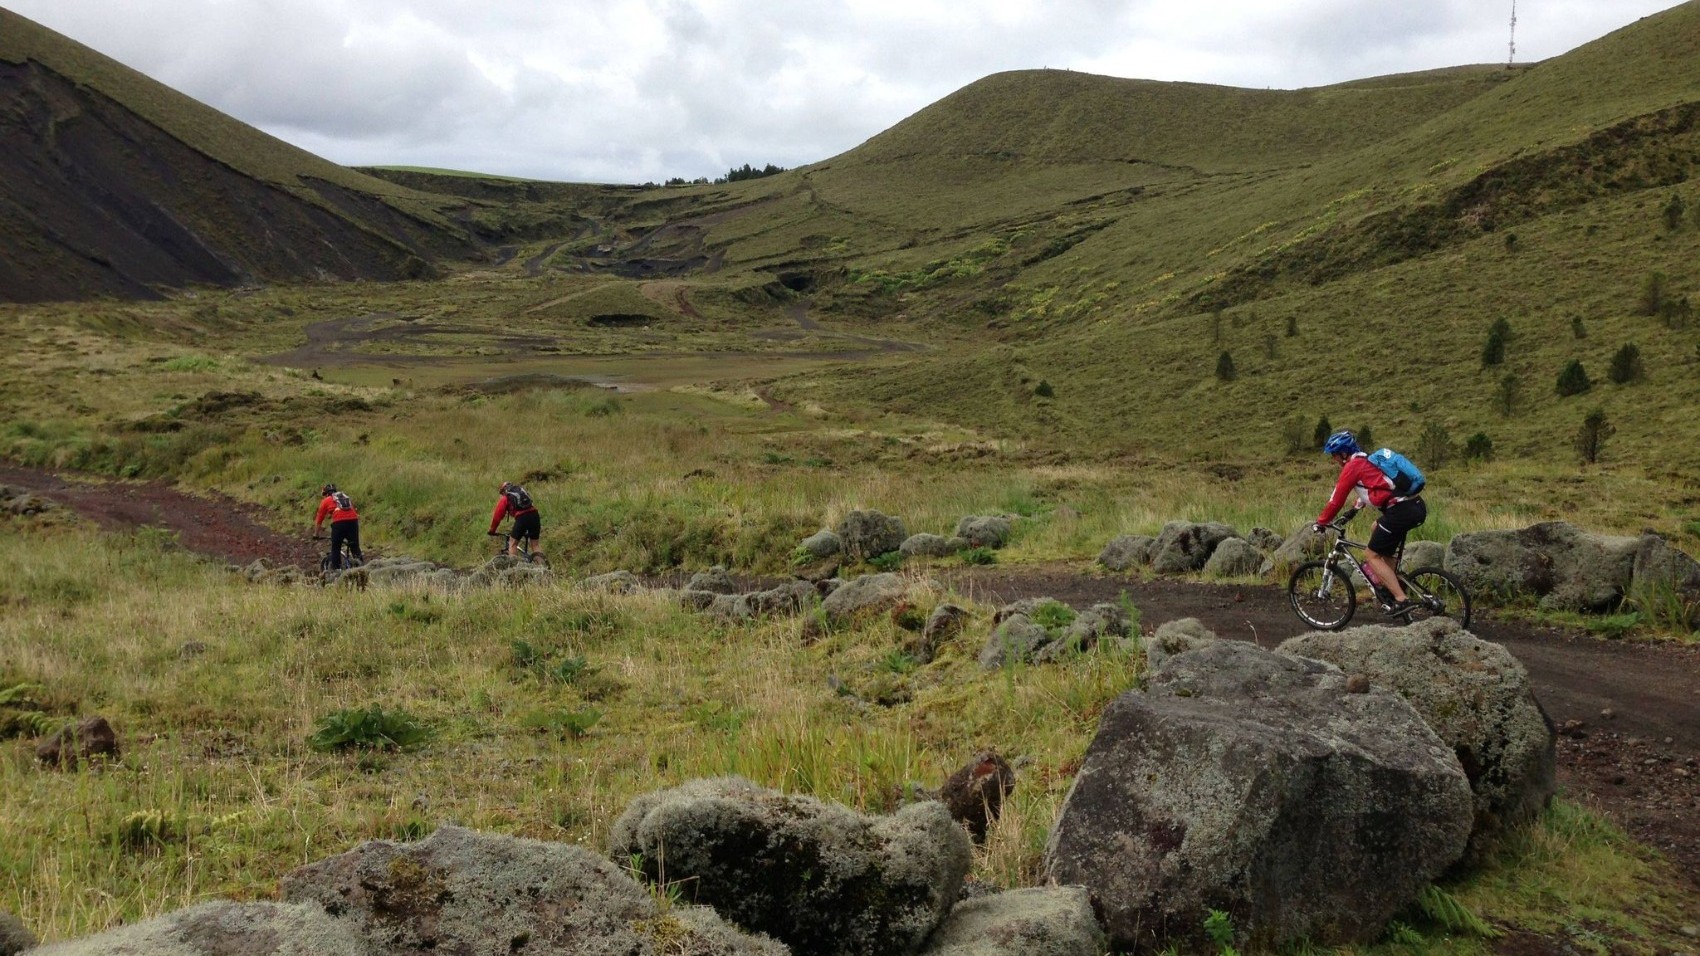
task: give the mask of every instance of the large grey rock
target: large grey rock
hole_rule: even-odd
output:
[[[933,662],[940,645],[951,640],[962,631],[969,617],[968,610],[958,605],[947,602],[936,606],[929,614],[919,634],[905,639],[903,648],[917,663],[925,664]]]
[[[939,535],[927,533],[917,533],[904,540],[898,551],[906,557],[946,557],[960,549],[953,547],[952,539]]]
[[[729,595],[740,593],[741,589],[731,576],[727,569],[718,565],[693,574],[686,584],[684,590]]]
[[[792,580],[763,591],[730,594],[690,590],[679,592],[682,605],[728,620],[747,621],[770,617],[795,615],[814,605],[818,599],[818,592],[813,585],[805,581]]]
[[[36,946],[38,940],[16,916],[5,910],[0,910],[0,956],[14,956]]]
[[[859,510],[848,513],[835,531],[841,541],[843,553],[850,561],[864,561],[899,549],[908,536],[903,519],[872,510]]]
[[[955,905],[943,926],[928,940],[922,956],[1101,956],[1106,950],[1106,939],[1092,912],[1089,895],[1084,887],[1070,886],[1019,889],[975,898]]]
[[[1401,562],[1401,567],[1406,570],[1414,570],[1424,568],[1444,568],[1446,546],[1440,542],[1425,540],[1421,541],[1408,541]]]
[[[842,541],[836,533],[829,529],[823,529],[800,543],[799,550],[810,557],[818,559],[833,557],[839,554],[843,548]]]
[[[1034,656],[1035,663],[1046,663],[1061,660],[1073,655],[1092,651],[1102,642],[1111,642],[1124,651],[1133,651],[1135,643],[1133,624],[1126,609],[1120,604],[1104,602],[1096,604],[1077,614],[1073,622],[1065,626],[1055,639],[1039,649]]]
[[[426,840],[408,844],[374,840],[343,854],[297,869],[283,880],[285,900],[322,906],[366,943],[365,956],[415,956],[428,952],[475,956],[627,956],[661,956],[665,954],[780,956],[788,951],[768,939],[751,936],[725,924],[712,910],[688,905],[671,906],[663,913],[652,893],[611,862],[579,846],[480,833],[456,827],[442,827]]]
[[[1220,543],[1238,535],[1232,527],[1218,522],[1197,523],[1176,521],[1167,523],[1158,536],[1152,560],[1152,567],[1157,573],[1170,574],[1193,572],[1201,570]]]
[[[81,719],[74,725],[68,725],[55,734],[41,741],[36,748],[36,756],[42,763],[65,769],[74,769],[95,759],[117,760],[121,751],[116,733],[106,718],[96,715]]]
[[[1295,530],[1283,540],[1259,569],[1259,573],[1266,576],[1274,575],[1284,580],[1293,567],[1309,559],[1321,556],[1327,547],[1327,535],[1317,533],[1309,523]]]
[[[1272,553],[1281,547],[1285,539],[1279,534],[1270,529],[1261,527],[1253,527],[1245,537],[1251,544],[1261,552]]]
[[[1013,663],[1046,663],[1094,649],[1101,640],[1119,641],[1124,649],[1131,649],[1132,624],[1125,609],[1118,604],[1100,603],[1080,613],[1051,598],[1029,598],[1004,606],[993,615],[994,629],[982,648],[978,661],[985,669],[995,669]]]
[[[587,577],[577,582],[577,587],[582,590],[619,594],[632,594],[644,590],[643,580],[629,570],[617,570],[608,573]]]
[[[1154,555],[1157,539],[1147,535],[1120,535],[1108,542],[1098,556],[1098,562],[1110,571],[1125,571],[1134,567],[1148,565]]]
[[[1374,685],[1392,690],[1407,700],[1435,733],[1457,756],[1474,792],[1475,810],[1470,852],[1473,858],[1489,850],[1508,829],[1529,822],[1543,810],[1556,790],[1556,733],[1536,699],[1526,669],[1500,645],[1478,639],[1449,618],[1435,618],[1407,627],[1363,626],[1335,633],[1312,633],[1285,641],[1279,651],[1330,662],[1349,674],[1364,674]]]
[[[903,599],[907,590],[905,579],[897,574],[888,572],[861,576],[847,581],[833,589],[822,602],[823,611],[829,620],[840,623],[847,622],[869,615],[888,611]]]
[[[1213,644],[1219,641],[1219,637],[1196,618],[1188,617],[1165,622],[1157,627],[1155,631],[1145,642],[1148,671],[1154,671],[1170,657]]]
[[[1202,569],[1205,576],[1218,578],[1254,575],[1258,572],[1265,558],[1250,542],[1234,536],[1219,543]]]
[[[1541,608],[1552,610],[1595,611],[1611,609],[1620,603],[1629,587],[1641,538],[1597,535],[1584,532],[1567,522],[1553,520],[1517,530],[1473,532],[1455,536],[1446,547],[1445,569],[1456,575],[1474,592],[1507,596],[1538,596]]]
[[[995,624],[993,631],[983,646],[978,658],[980,665],[987,670],[993,670],[1015,663],[1031,663],[1039,650],[1055,640],[1055,635],[1023,613],[1017,613],[1006,617]]]
[[[1149,691],[1124,693],[1108,707],[1052,833],[1044,861],[1052,881],[1088,887],[1114,946],[1155,952],[1168,946],[1205,948],[1202,927],[1212,908],[1230,912],[1241,944],[1265,949],[1303,940],[1322,947],[1372,939],[1426,885],[1462,855],[1471,829],[1472,799],[1469,784],[1453,754],[1405,701],[1387,690],[1349,693],[1346,675],[1328,664],[1277,654],[1240,642],[1222,642],[1170,658],[1151,676]]]
[[[1007,516],[999,515],[982,516],[971,515],[960,518],[955,528],[954,537],[965,539],[969,547],[1000,549],[1008,543],[1013,532],[1013,520]]]
[[[97,935],[29,950],[30,956],[370,956],[373,952],[349,925],[330,916],[317,905],[289,905],[266,902],[241,903],[216,900]]]
[[[1631,587],[1634,595],[1646,607],[1671,609],[1673,617],[1682,615],[1690,628],[1700,628],[1700,563],[1687,554],[1671,546],[1660,535],[1648,534],[1640,539],[1633,566]]]
[[[636,798],[612,825],[610,855],[635,861],[648,877],[680,882],[697,902],[708,904],[731,922],[786,942],[795,952],[823,956],[902,956],[915,953],[944,918],[961,887],[970,864],[971,840],[942,804],[932,800],[908,805],[891,816],[867,817],[835,804],[759,788],[742,779],[693,780],[677,788]]]

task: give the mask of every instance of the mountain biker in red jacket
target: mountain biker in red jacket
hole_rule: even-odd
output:
[[[520,541],[528,539],[534,548],[540,537],[540,515],[529,495],[521,486],[503,481],[500,486],[498,499],[491,520],[489,533],[494,535],[504,517],[511,517],[513,521],[509,536],[508,551],[509,556],[518,556]]]
[[[1371,462],[1350,431],[1339,431],[1328,437],[1322,449],[1342,468],[1333,493],[1313,527],[1319,532],[1337,514],[1354,488],[1359,491],[1360,499],[1381,510],[1366,547],[1365,561],[1379,584],[1391,594],[1394,602],[1387,612],[1395,617],[1413,607],[1394,573],[1392,559],[1402,547],[1409,532],[1426,521],[1426,505],[1418,493],[1402,497],[1396,494],[1393,480]]]
[[[364,563],[359,541],[359,516],[348,496],[338,490],[334,484],[326,483],[321,490],[322,498],[317,510],[314,523],[314,535],[318,536],[327,517],[331,520],[330,548],[333,569],[340,569],[342,560],[341,545],[346,541],[354,561]]]

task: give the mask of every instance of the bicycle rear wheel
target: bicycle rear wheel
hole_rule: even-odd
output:
[[[1435,617],[1450,617],[1458,621],[1461,627],[1468,628],[1472,618],[1472,601],[1467,589],[1455,576],[1439,568],[1425,567],[1400,574],[1409,599],[1415,606],[1408,616],[1409,621],[1414,622]]]
[[[1288,584],[1288,600],[1296,615],[1309,626],[1325,630],[1337,630],[1346,626],[1353,616],[1357,600],[1355,590],[1348,576],[1342,569],[1330,567],[1326,561],[1310,561],[1301,564],[1294,569]]]

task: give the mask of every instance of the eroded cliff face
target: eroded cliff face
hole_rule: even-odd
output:
[[[102,297],[157,297],[159,289],[196,284],[229,286],[252,282],[298,279],[404,279],[432,275],[435,257],[472,253],[470,240],[412,217],[374,196],[363,196],[345,186],[302,177],[298,194],[230,168],[91,88],[77,84],[35,61],[0,62],[0,228],[0,301],[24,302]]]

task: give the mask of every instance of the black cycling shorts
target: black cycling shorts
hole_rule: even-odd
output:
[[[1375,523],[1367,545],[1369,551],[1387,558],[1393,557],[1404,544],[1408,533],[1426,521],[1426,504],[1418,497],[1394,504],[1383,512]]]
[[[532,541],[540,540],[540,516],[537,511],[513,517],[511,536],[517,540],[528,539]]]

